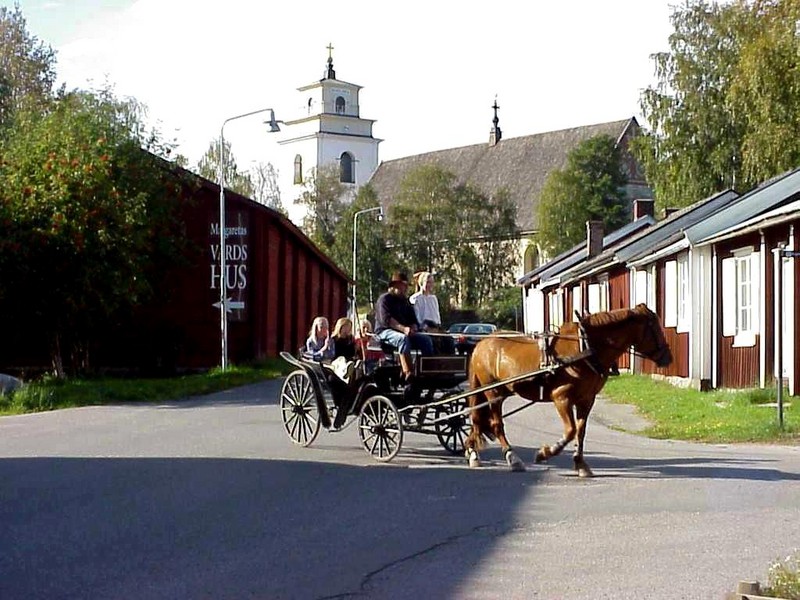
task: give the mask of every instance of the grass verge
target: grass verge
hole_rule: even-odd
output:
[[[74,407],[131,402],[151,402],[182,399],[202,395],[278,377],[287,373],[292,368],[284,361],[278,358],[264,360],[256,366],[234,366],[225,371],[215,369],[205,373],[166,378],[150,378],[132,379],[108,378],[59,380],[48,378],[26,384],[15,392],[0,396],[0,415],[19,414]]]
[[[778,412],[775,406],[775,390],[719,390],[707,392],[678,388],[666,382],[652,379],[646,376],[628,374],[610,378],[602,392],[611,402],[636,406],[640,414],[651,422],[652,426],[640,433],[662,439],[676,439],[717,443],[746,442],[800,443],[800,399],[784,395],[784,428],[779,427]]]

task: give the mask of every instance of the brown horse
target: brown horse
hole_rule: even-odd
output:
[[[502,405],[505,398],[514,394],[534,402],[545,401],[553,402],[563,423],[564,435],[554,446],[542,446],[535,458],[537,463],[559,454],[568,443],[575,439],[574,467],[580,477],[590,477],[593,473],[582,457],[587,419],[598,393],[606,383],[609,368],[632,346],[637,353],[663,367],[672,363],[672,355],[656,315],[642,303],[632,309],[621,309],[584,316],[579,323],[566,323],[553,340],[552,353],[558,361],[566,362],[550,373],[501,385],[469,397],[470,407],[485,405],[471,411],[472,430],[464,445],[471,468],[480,466],[478,452],[486,435],[496,439],[501,445],[506,460],[513,471],[525,471],[524,464],[510,446],[504,431]],[[542,358],[539,344],[529,338],[488,337],[476,345],[470,364],[470,385],[473,390],[542,369]],[[581,340],[586,349],[581,353]]]

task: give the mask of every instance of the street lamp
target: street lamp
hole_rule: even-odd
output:
[[[378,211],[378,220],[381,220],[383,216],[383,211],[381,206],[369,208],[358,211],[354,214],[353,221],[353,258],[352,273],[353,285],[352,308],[353,319],[355,319],[357,315],[356,288],[357,250],[357,220],[360,215],[371,212]],[[357,323],[354,323],[354,327],[356,327]]]
[[[226,370],[228,366],[228,341],[227,312],[226,251],[225,212],[225,153],[224,130],[226,124],[231,121],[242,118],[262,113],[269,112],[270,116],[269,120],[264,122],[270,126],[270,132],[279,132],[280,128],[276,120],[273,108],[266,108],[242,114],[226,119],[221,126],[219,144],[219,160],[218,173],[220,193],[219,203],[220,267],[220,309],[221,343],[221,370]]]

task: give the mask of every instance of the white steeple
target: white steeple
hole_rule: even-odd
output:
[[[302,101],[301,115],[293,120],[286,120],[284,129],[286,136],[280,142],[281,165],[275,165],[279,172],[282,201],[294,222],[299,225],[303,219],[302,208],[294,205],[294,200],[304,192],[303,183],[307,181],[314,169],[333,164],[338,168],[340,181],[348,187],[349,194],[354,197],[359,187],[368,181],[378,166],[378,147],[381,140],[372,136],[372,125],[376,121],[360,118],[359,94],[361,86],[336,79],[332,56],[333,46],[329,44],[327,48],[329,52],[323,78],[311,84],[298,88]]]

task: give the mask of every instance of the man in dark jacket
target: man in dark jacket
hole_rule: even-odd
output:
[[[388,291],[381,295],[376,302],[375,333],[380,340],[397,348],[400,356],[401,367],[406,382],[412,377],[412,363],[410,353],[412,349],[419,350],[423,356],[433,354],[433,346],[431,338],[427,335],[420,332],[415,312],[406,295],[409,280],[404,272],[396,272],[391,275]]]

